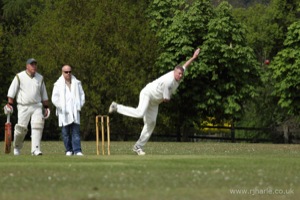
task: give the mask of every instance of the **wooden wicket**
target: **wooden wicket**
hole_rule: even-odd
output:
[[[99,144],[99,117],[101,120],[101,136],[102,146],[101,144],[102,150],[102,155],[105,155],[105,131],[107,135],[107,155],[110,155],[110,120],[108,115],[99,115],[97,116],[96,117],[96,145],[97,155],[101,154],[100,153]],[[105,126],[105,118],[106,120],[106,129]]]

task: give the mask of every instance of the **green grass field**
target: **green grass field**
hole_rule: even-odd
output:
[[[64,156],[63,142],[42,142],[42,148],[44,155],[38,157],[30,155],[30,141],[26,141],[21,156],[5,155],[3,149],[3,142],[0,143],[1,152],[0,157],[0,199],[12,200],[19,199],[26,200],[47,199],[60,200],[82,200],[89,199],[94,200],[98,199],[113,200],[119,199],[138,200],[165,200],[172,199],[176,200],[201,199],[224,199],[228,200],[241,199],[299,199],[300,193],[300,145],[233,143],[216,143],[208,142],[188,143],[148,142],[145,149],[147,156],[137,156],[130,151],[134,142],[111,142],[111,156],[96,156],[96,142],[82,142],[83,152],[86,156],[80,157],[75,156],[69,157]]]

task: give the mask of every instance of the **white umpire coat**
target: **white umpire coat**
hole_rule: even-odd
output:
[[[85,102],[85,94],[82,87],[81,81],[80,81],[73,75],[72,74],[71,81],[71,88],[69,88],[66,84],[65,79],[62,74],[62,76],[54,83],[54,86],[52,94],[52,103],[55,105],[56,109],[56,114],[58,117],[59,127],[65,126],[74,123],[80,124],[80,112]]]

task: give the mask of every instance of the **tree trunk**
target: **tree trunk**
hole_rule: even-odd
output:
[[[283,125],[284,140],[284,143],[289,143],[289,126],[287,125]]]

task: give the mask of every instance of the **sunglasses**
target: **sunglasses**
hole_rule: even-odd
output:
[[[65,74],[71,74],[71,71],[64,71]]]

